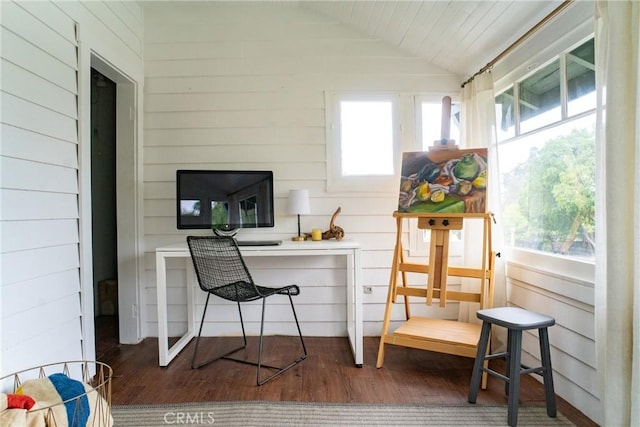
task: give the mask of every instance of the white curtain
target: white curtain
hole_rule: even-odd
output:
[[[596,160],[596,293],[595,297],[597,362],[603,418],[601,424],[607,426],[640,426],[640,86],[640,47],[639,43],[640,23],[640,2],[632,1],[609,2],[598,0],[597,5],[596,50],[599,108]]]
[[[492,227],[492,243],[493,249],[499,252],[502,246],[502,233],[500,225],[499,180],[496,146],[496,129],[495,100],[492,74],[487,72],[477,76],[469,83],[465,85],[462,91],[461,116],[461,148],[489,148],[488,163],[488,185],[487,189],[488,203],[488,210],[495,214],[496,220]],[[481,264],[478,242],[482,240],[482,228],[479,221],[466,221],[464,233],[464,265],[475,266]],[[506,290],[504,268],[504,263],[498,257],[496,265],[494,306],[506,306]],[[459,316],[460,320],[469,321],[476,319],[475,312],[477,308],[476,304],[462,303]],[[499,334],[494,334],[493,348],[499,349],[505,338]],[[472,286],[477,286],[477,280],[465,279],[462,283],[463,289],[467,289]]]

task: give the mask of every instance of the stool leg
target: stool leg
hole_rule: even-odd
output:
[[[509,351],[509,369],[508,373],[509,379],[508,410],[508,426],[517,426],[520,381],[521,359],[522,330],[509,330],[509,334],[511,337]]]
[[[556,406],[553,379],[548,333],[548,328],[539,328],[539,338],[541,359],[543,368],[543,377],[545,392],[546,407],[548,416],[552,417],[556,417]]]
[[[512,330],[508,330],[507,342],[506,346],[505,365],[505,375],[509,376],[510,368],[510,357],[512,337]],[[509,396],[509,385],[510,385],[509,381],[505,381],[504,387],[504,391],[505,395]]]
[[[477,352],[474,364],[468,398],[468,402],[475,403],[477,398],[478,391],[483,373],[482,368],[483,367],[491,328],[491,324],[485,321],[482,326],[481,333],[477,348]]]

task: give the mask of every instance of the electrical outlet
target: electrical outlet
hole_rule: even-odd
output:
[[[371,286],[364,286],[364,294],[372,294],[373,292],[373,290]]]
[[[132,312],[132,316],[133,318],[137,318],[137,304],[136,306],[135,304],[131,306]]]

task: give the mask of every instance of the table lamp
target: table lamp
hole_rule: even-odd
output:
[[[297,215],[298,227],[298,235],[292,238],[293,241],[303,241],[307,238],[301,235],[300,222],[300,215],[309,214],[310,210],[309,195],[308,190],[304,189],[298,189],[294,190],[290,190],[289,193],[287,205],[287,214]]]

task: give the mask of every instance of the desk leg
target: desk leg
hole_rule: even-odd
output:
[[[167,307],[166,273],[166,259],[163,254],[156,252],[156,264],[157,306],[158,330],[159,366],[167,366],[170,360],[168,357],[168,330]]]
[[[196,321],[195,314],[195,294],[194,289],[197,283],[195,279],[195,271],[191,259],[187,259],[186,268],[186,273],[187,275],[186,280],[187,310],[187,329],[186,336],[195,337],[195,325]]]
[[[194,336],[194,325],[195,321],[194,304],[194,280],[193,267],[188,257],[186,267],[187,317],[187,330],[183,336],[169,348],[168,342],[168,320],[166,266],[166,258],[169,256],[185,258],[182,254],[176,254],[156,253],[157,296],[158,332],[159,366],[167,366],[171,361],[191,340]]]
[[[354,358],[356,367],[363,367],[363,292],[361,280],[361,253],[359,249],[354,249],[352,253],[347,256],[347,327],[348,335]]]

